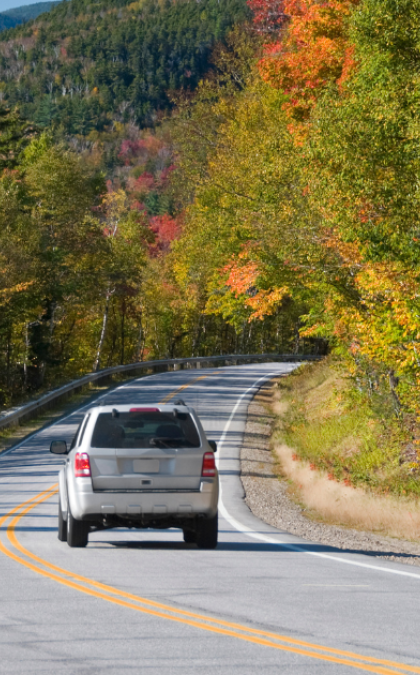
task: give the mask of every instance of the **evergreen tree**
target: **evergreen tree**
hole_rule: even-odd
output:
[[[11,110],[5,107],[0,107],[0,170],[5,169],[13,169],[18,165],[20,156],[23,150],[35,134],[34,126],[30,124],[22,117],[17,109]]]
[[[116,121],[133,121],[140,125],[152,125],[157,112],[170,109],[173,105],[167,92],[179,89],[193,90],[211,66],[211,54],[216,41],[224,39],[233,25],[247,20],[248,12],[245,0],[200,0],[181,0],[171,3],[148,0],[138,4],[123,0],[117,4],[108,0],[90,3],[84,0],[72,0],[58,5],[40,20],[0,35],[0,81],[5,100],[9,106],[19,104],[29,118],[46,127],[54,121],[64,132],[86,135],[94,128],[98,131]],[[92,118],[88,112],[94,100],[97,111]],[[75,107],[69,115],[69,97]],[[120,108],[123,103],[126,112],[121,115]]]

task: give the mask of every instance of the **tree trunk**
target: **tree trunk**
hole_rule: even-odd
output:
[[[202,325],[204,321],[203,315],[200,315],[199,318],[198,324],[195,335],[193,339],[192,350],[192,356],[198,356],[200,352],[200,346],[202,331]]]
[[[143,360],[143,333],[142,318],[142,314],[140,314],[139,332],[138,336],[137,347],[136,357],[136,361],[139,362]]]
[[[396,389],[399,383],[399,378],[395,376],[395,370],[389,370],[388,373],[389,384],[394,404],[394,407],[396,415],[399,416],[401,412],[401,402],[398,396]]]
[[[125,353],[125,324],[126,304],[125,299],[123,299],[122,302],[122,306],[121,311],[122,309],[121,318],[121,360],[120,358],[121,365],[124,365]]]
[[[111,294],[110,290],[108,290],[106,296],[105,310],[104,310],[102,326],[101,334],[97,350],[97,352],[93,368],[93,371],[96,372],[100,369],[100,364],[103,346],[106,334],[108,320],[109,310],[109,306]]]
[[[7,345],[6,368],[6,386],[8,395],[12,394],[11,393],[10,390],[11,386],[10,379],[10,365],[11,343],[11,330],[9,327],[7,335]]]
[[[57,304],[55,300],[51,302],[50,311],[50,333],[49,337],[50,347],[51,347],[53,339],[53,337],[55,326],[55,313],[57,308]]]
[[[23,365],[24,371],[24,391],[26,391],[28,386],[28,370],[29,350],[30,346],[29,335],[28,324],[26,324],[25,327],[25,352],[24,367]]]
[[[294,354],[298,354],[300,349],[300,322],[295,323],[295,342],[293,352]]]

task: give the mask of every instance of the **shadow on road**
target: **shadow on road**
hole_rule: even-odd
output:
[[[299,544],[299,548],[296,550],[286,545],[251,542],[219,542],[218,547],[212,552],[217,553],[229,552],[264,553],[268,552],[282,555],[292,553],[301,553],[310,552],[321,553],[361,555],[378,558],[388,558],[392,557],[394,560],[420,562],[420,556],[406,553],[397,553],[393,551],[372,551],[344,549],[339,549],[319,544]],[[177,542],[157,541],[148,540],[138,541],[100,541],[96,540],[89,543],[89,548],[93,548],[97,546],[103,548],[105,544],[110,550],[122,548],[156,550],[200,550],[193,544],[186,544],[181,541]]]

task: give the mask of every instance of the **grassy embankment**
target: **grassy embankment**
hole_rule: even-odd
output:
[[[420,539],[420,466],[417,460],[415,443],[410,432],[396,417],[392,407],[392,401],[385,398],[370,401],[358,391],[351,379],[345,376],[337,362],[329,358],[321,363],[306,365],[278,383],[274,404],[277,420],[273,436],[273,449],[279,462],[279,473],[291,480],[291,493],[309,509],[312,517],[329,522],[372,530],[412,539]]]

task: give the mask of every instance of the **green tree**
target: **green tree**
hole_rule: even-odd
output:
[[[80,305],[80,287],[85,287],[86,278],[81,277],[80,270],[90,267],[90,283],[95,284],[96,279],[87,260],[98,255],[101,248],[101,230],[98,221],[92,218],[91,210],[104,187],[102,180],[83,164],[81,159],[69,152],[53,146],[41,139],[27,150],[25,164],[25,186],[27,193],[27,205],[32,223],[38,234],[38,248],[36,254],[36,272],[34,282],[39,301],[37,314],[32,322],[29,337],[32,365],[40,372],[39,382],[43,380],[47,367],[59,366],[64,357],[60,340],[60,331],[64,329],[72,305]]]
[[[4,169],[12,169],[17,167],[23,150],[35,134],[34,126],[30,124],[27,120],[23,119],[17,109],[12,110],[0,105],[0,171]]]

